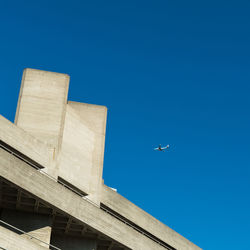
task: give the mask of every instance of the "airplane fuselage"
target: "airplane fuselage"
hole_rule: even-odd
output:
[[[161,147],[160,145],[156,148],[154,148],[154,150],[163,151],[164,153],[164,150],[169,148],[169,145],[165,146],[167,147]]]

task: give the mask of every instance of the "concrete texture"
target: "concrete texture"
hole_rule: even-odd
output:
[[[71,191],[32,168],[24,162],[5,151],[0,148],[0,176],[30,192],[33,195],[38,197],[54,207],[58,208],[63,212],[70,215],[77,220],[86,224],[119,243],[126,246],[131,249],[138,250],[164,250],[166,249],[127,225],[101,210],[101,209],[86,201],[82,198]],[[184,250],[194,249],[189,246],[188,245]]]
[[[21,86],[15,120],[15,124],[37,138],[54,147],[54,155],[56,156],[60,149],[64,124],[64,120],[65,116],[69,82],[69,75],[31,69],[25,69],[23,75]],[[50,172],[51,175],[56,176],[56,170]]]
[[[69,102],[67,106],[61,153],[59,171],[59,176],[76,187],[80,189],[89,195],[88,198],[96,203],[100,203],[100,195],[102,179],[103,161],[104,153],[105,135],[107,111],[106,107],[102,106],[73,102]]]
[[[56,235],[52,235],[51,241],[51,245],[52,244],[63,250],[97,250],[97,245],[95,240],[86,239],[82,238],[73,237],[69,236]]]
[[[127,219],[131,221],[148,232],[165,242],[166,242],[177,249],[201,249],[179,234],[162,223],[153,217],[119,194],[110,188],[103,184],[101,199],[101,203],[102,203],[114,211],[118,213]]]
[[[52,219],[50,216],[30,213],[20,211],[4,209],[3,210],[1,214],[1,220],[29,234],[30,235],[35,237],[48,244],[50,244],[51,230],[52,223]],[[49,246],[43,243],[38,241],[35,239],[30,239],[30,237],[24,234],[19,233],[22,237],[27,238],[44,247],[49,248]],[[12,230],[11,228],[8,229]]]
[[[30,239],[24,238],[21,236],[1,226],[0,227],[0,249],[9,250],[44,250],[49,249],[32,242]]]
[[[54,148],[48,145],[42,141],[38,139],[9,121],[0,115],[0,141],[2,141],[21,153],[47,169],[51,169],[55,163],[53,158],[53,154]]]

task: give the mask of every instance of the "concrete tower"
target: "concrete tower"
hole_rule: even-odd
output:
[[[129,249],[138,250],[195,250],[201,249],[151,216],[104,184],[102,177],[107,109],[103,106],[67,101],[69,82],[69,75],[30,69],[25,69],[23,75],[14,125],[0,115],[0,249],[15,250],[30,250],[51,249],[74,250],[125,250]]]

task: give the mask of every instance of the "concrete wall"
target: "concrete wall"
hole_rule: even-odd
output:
[[[86,103],[69,102],[67,108],[63,136],[61,156],[59,171],[59,176],[76,187],[80,189],[89,195],[88,198],[98,204],[100,200],[100,191],[102,180],[103,161],[104,153],[105,136],[106,124],[107,110],[104,106],[85,104]]]
[[[44,250],[48,249],[48,248],[43,247],[31,241],[30,239],[24,238],[21,236],[1,226],[0,227],[0,249],[9,250]]]
[[[43,215],[30,213],[14,210],[3,209],[2,213],[1,214],[1,220],[35,237],[48,244],[50,243],[51,231],[52,222],[52,218],[47,215]],[[30,237],[24,234],[19,233],[22,237],[27,238],[36,243],[47,248],[49,248],[49,246],[43,243],[38,241],[35,239],[30,239]],[[12,230],[11,228],[8,229]]]
[[[55,151],[54,152],[55,156],[60,150],[65,116],[69,82],[69,75],[31,69],[25,69],[23,75],[21,87],[16,114],[15,121],[16,125],[21,128],[30,133],[30,134],[54,147]],[[49,174],[56,176],[56,170],[55,170]]]
[[[64,250],[97,250],[97,245],[95,240],[86,239],[77,237],[74,237],[62,235],[52,235],[51,241],[51,245],[52,244]]]
[[[105,205],[137,225],[163,241],[169,244],[177,249],[201,249],[195,245],[179,234],[162,223],[149,214],[147,213],[125,198],[105,185],[103,185],[102,191],[101,202]]]

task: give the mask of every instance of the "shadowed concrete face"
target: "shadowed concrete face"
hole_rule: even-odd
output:
[[[47,215],[43,215],[24,212],[20,211],[3,209],[2,213],[1,214],[1,219],[6,222],[13,226],[14,226],[35,237],[49,244],[50,242],[51,230],[52,222],[52,218]],[[48,245],[44,244],[34,239],[31,240],[40,245],[48,248]],[[24,237],[30,238],[30,237],[24,234],[21,235]],[[16,233],[20,234],[20,231]]]
[[[95,240],[86,239],[68,236],[60,235],[52,235],[51,242],[51,244],[55,245],[60,248],[64,250],[96,250],[97,248],[96,244],[97,245]]]

